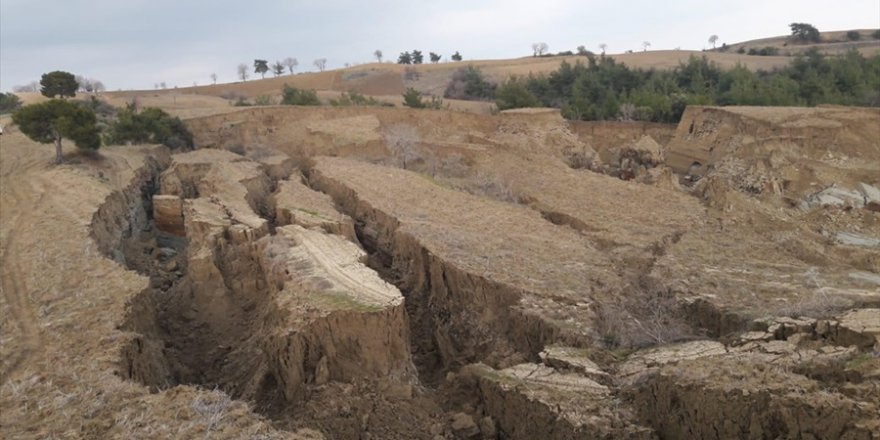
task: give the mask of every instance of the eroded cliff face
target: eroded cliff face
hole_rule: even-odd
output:
[[[400,293],[360,262],[365,253],[347,239],[294,225],[276,228],[256,213],[271,196],[268,191],[274,184],[260,165],[230,153],[206,150],[176,156],[167,170],[158,179],[162,197],[182,197],[185,238],[154,226],[173,223],[161,218],[167,213],[157,209],[155,222],[147,214],[148,210],[138,210],[136,224],[141,225],[126,239],[132,242],[129,266],[154,276],[154,285],[133,302],[125,327],[138,334],[123,354],[122,373],[157,390],[187,383],[219,388],[239,399],[268,402],[280,395],[288,402],[303,398],[306,386],[379,378],[406,386],[416,381],[409,348],[409,328]],[[149,256],[137,253],[152,247]]]
[[[880,128],[876,122],[880,116],[877,109],[836,107],[804,108],[760,107],[710,107],[692,106],[687,108],[673,138],[668,142],[666,163],[676,172],[694,179],[709,176],[722,180],[732,189],[753,195],[761,195],[767,198],[785,197],[799,201],[810,194],[834,184],[850,188],[860,182],[877,184],[877,173],[880,169]]]

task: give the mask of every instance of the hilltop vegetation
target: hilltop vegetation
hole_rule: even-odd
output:
[[[752,72],[741,65],[725,71],[704,57],[693,57],[672,71],[632,69],[607,57],[589,57],[588,63],[562,63],[559,69],[547,75],[534,75],[510,79],[498,88],[496,102],[500,110],[538,103],[544,106],[561,108],[565,117],[578,120],[639,120],[659,122],[677,122],[687,105],[813,106],[821,104],[836,104],[856,106],[880,106],[880,55],[868,58],[853,50],[840,57],[828,57],[812,49],[804,56],[797,56],[787,68],[771,72]]]

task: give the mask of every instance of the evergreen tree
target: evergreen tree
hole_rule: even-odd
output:
[[[55,163],[61,163],[63,159],[62,154],[62,136],[72,140],[78,148],[88,150],[97,150],[101,144],[99,130],[96,125],[96,117],[94,112],[88,108],[71,102],[58,99],[52,99],[46,102],[25,106],[13,113],[12,120],[28,138],[40,143],[54,143],[56,152]]]
[[[53,71],[42,75],[40,83],[41,87],[41,94],[50,98],[61,97],[59,98],[74,97],[79,86],[74,75],[68,72],[60,71]]]

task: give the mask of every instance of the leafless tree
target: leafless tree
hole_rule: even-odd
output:
[[[248,79],[249,75],[249,66],[246,64],[242,63],[237,66],[237,70],[238,78],[242,80],[242,81],[246,81]]]
[[[320,58],[315,60],[314,60],[313,64],[322,72],[325,70],[327,59],[325,58]]]
[[[635,105],[627,102],[620,105],[619,110],[619,120],[624,121],[635,121],[636,110],[637,110]]]
[[[403,169],[407,169],[408,164],[421,158],[418,146],[420,139],[417,131],[410,125],[400,124],[390,127],[384,137],[387,146],[393,158],[395,158]]]
[[[648,47],[652,46],[650,45],[652,44],[648,41],[644,41],[642,44],[643,48],[643,51],[646,52]]]
[[[159,83],[159,88],[164,89],[162,90],[167,89],[167,85],[165,81]]]
[[[708,40],[710,44],[712,44],[713,49],[717,48],[716,47],[716,43],[719,38],[718,35],[711,35]]]
[[[218,77],[216,73],[212,73],[210,76],[211,79],[213,84],[216,85],[217,79]]]
[[[374,56],[380,64],[382,61],[383,53],[382,51],[377,49],[373,54]]]
[[[532,46],[533,52],[533,56],[540,56],[548,52],[549,47],[546,43],[540,42],[538,43],[533,43]]]
[[[293,73],[295,69],[298,65],[298,61],[296,58],[290,57],[286,57],[282,62],[288,69],[290,74],[294,74]]]
[[[602,55],[605,55],[606,51],[608,45],[605,43],[601,43],[599,46],[599,47],[602,51]]]
[[[12,90],[16,93],[21,93],[36,92],[40,90],[40,85],[38,81],[33,81],[24,85],[14,86]]]

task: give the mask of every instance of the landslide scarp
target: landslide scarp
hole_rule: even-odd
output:
[[[260,165],[229,153],[202,150],[174,156],[169,166],[131,201],[133,216],[120,241],[121,261],[131,268],[152,276],[151,286],[132,301],[124,327],[135,335],[122,354],[120,373],[159,392],[184,383],[219,389],[234,397],[252,402],[259,411],[282,418],[287,407],[308,397],[310,389],[332,383],[369,383],[373,386],[405,390],[417,382],[409,348],[408,322],[400,292],[363,265],[364,251],[343,236],[331,235],[315,224],[312,230],[295,224],[269,229],[269,222],[254,212],[272,197],[265,191],[276,186]],[[184,236],[174,235],[182,229],[173,226],[182,219]]]

